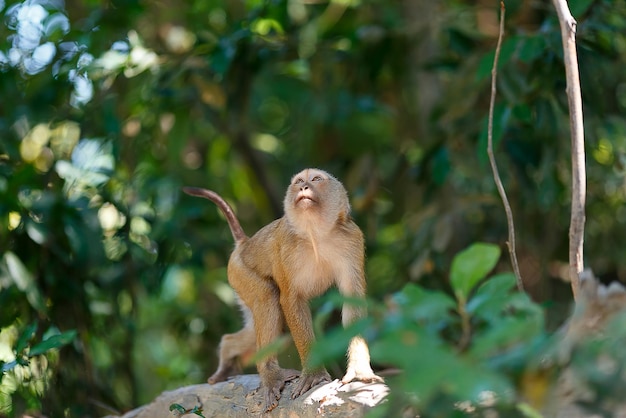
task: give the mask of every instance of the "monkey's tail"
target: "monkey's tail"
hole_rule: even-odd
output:
[[[194,187],[183,187],[183,191],[187,194],[198,197],[201,197],[210,200],[216,204],[226,217],[232,234],[234,239],[237,243],[247,238],[247,237],[231,207],[220,195],[213,191],[206,189]]]

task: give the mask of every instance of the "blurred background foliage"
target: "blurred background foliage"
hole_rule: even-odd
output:
[[[216,365],[215,349],[221,334],[238,329],[238,313],[224,273],[232,242],[226,223],[211,203],[180,195],[181,185],[213,188],[231,202],[248,234],[282,214],[282,193],[291,175],[306,166],[318,166],[335,174],[349,189],[355,218],[366,234],[369,295],[378,301],[410,284],[451,294],[449,275],[452,256],[475,240],[505,245],[507,223],[485,158],[490,74],[498,25],[499,1],[270,0],[152,1],[124,0],[0,0],[0,362],[0,412],[13,415],[41,410],[54,416],[98,416],[140,405],[163,390],[204,381]],[[516,220],[522,276],[531,298],[547,307],[547,328],[559,326],[572,298],[569,285],[561,280],[567,257],[570,168],[568,119],[559,25],[550,1],[507,0],[506,36],[500,61],[494,137],[499,163]],[[585,263],[606,281],[626,281],[626,268],[620,244],[626,220],[626,1],[574,0],[568,2],[578,23],[579,57],[585,116],[588,186]],[[502,256],[498,269],[509,270],[507,258]]]

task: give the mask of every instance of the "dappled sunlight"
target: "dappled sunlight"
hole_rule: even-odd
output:
[[[90,54],[82,52],[85,48],[74,42],[58,42],[70,33],[70,22],[65,13],[62,2],[35,0],[28,0],[10,6],[5,12],[5,25],[14,33],[8,37],[12,46],[6,51],[0,50],[0,70],[8,66],[16,68],[28,75],[34,75],[42,72],[52,65],[55,75],[59,74],[62,64],[72,61],[74,57],[79,56],[76,67],[68,71],[67,77],[74,87],[70,99],[70,104],[75,107],[79,107],[89,102],[93,96],[93,84],[86,74],[86,68],[93,59]],[[4,1],[0,5],[0,11],[4,6]]]
[[[60,160],[56,162],[55,168],[60,177],[65,180],[65,184],[64,188],[69,197],[77,197],[89,190],[105,183],[110,177],[113,171],[114,165],[114,159],[112,155],[112,144],[96,139],[83,139],[76,144],[72,153],[70,161]]]
[[[20,153],[23,160],[34,165],[39,172],[48,172],[56,159],[68,157],[78,141],[80,130],[79,126],[75,122],[67,121],[57,123],[53,128],[48,124],[39,124],[33,127],[26,135],[20,143]]]
[[[136,76],[147,70],[156,70],[159,63],[159,57],[155,52],[143,46],[143,43],[136,31],[130,31],[128,34],[128,42],[124,41],[116,41],[111,48],[93,63],[93,76],[97,78],[104,77],[108,77],[110,84],[120,69],[127,78]]]
[[[43,147],[47,145],[50,137],[50,131],[47,124],[39,124],[34,127],[22,141],[20,147],[20,151],[23,159],[27,162],[34,162],[41,154]]]
[[[98,211],[98,218],[100,222],[100,225],[106,235],[112,235],[118,230],[125,225],[126,221],[126,217],[112,204],[107,202],[102,205]]]
[[[73,150],[80,138],[80,125],[74,121],[63,121],[53,125],[50,134],[50,146],[56,159],[66,159],[70,158]]]
[[[201,154],[197,150],[193,149],[187,149],[183,154],[182,161],[185,166],[190,169],[193,170],[200,168],[203,162]]]
[[[170,266],[164,276],[161,294],[161,298],[164,300],[175,300],[181,303],[188,303],[193,301],[195,297],[195,282],[193,273],[191,270],[177,266]]]
[[[19,213],[15,212],[10,212],[9,215],[9,219],[8,226],[9,230],[13,230],[15,229],[20,225],[21,221],[21,216]]]
[[[178,54],[186,53],[191,50],[197,39],[196,35],[185,28],[181,26],[171,25],[163,25],[159,31],[160,35],[164,39],[166,47],[171,51]]]
[[[278,148],[283,144],[274,135],[268,134],[257,134],[253,139],[253,145],[258,149],[269,154],[273,154],[277,152]]]
[[[603,165],[612,165],[614,161],[614,154],[612,142],[605,138],[599,138],[597,146],[592,152],[592,157],[599,163]]]
[[[277,132],[288,128],[287,123],[289,121],[290,111],[289,107],[284,101],[277,97],[268,97],[262,101],[258,108],[259,117],[264,125],[272,132]]]
[[[67,16],[53,8],[52,13],[44,8],[39,1],[32,0],[16,4],[10,7],[5,13],[7,26],[16,32],[12,37],[12,46],[8,53],[8,63],[12,66],[22,68],[27,74],[35,74],[44,70],[52,61],[56,53],[55,43],[44,40],[54,36],[58,33],[62,36],[68,33],[70,25]]]
[[[87,75],[86,72],[79,69],[72,69],[69,73],[69,79],[74,85],[74,90],[71,95],[70,99],[70,103],[72,106],[77,108],[88,103],[93,98],[94,90],[93,84]],[[79,61],[79,67],[88,65],[93,61],[93,57],[89,54],[84,54]]]

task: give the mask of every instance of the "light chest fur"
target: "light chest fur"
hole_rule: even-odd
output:
[[[359,265],[363,259],[362,236],[359,229],[348,219],[337,219],[334,224],[323,223],[312,219],[307,223],[302,222],[307,218],[301,216],[299,226],[289,225],[291,232],[281,249],[279,254],[290,277],[286,277],[289,287],[302,297],[308,298],[320,295],[333,285],[340,286],[342,282],[353,280],[359,273]]]

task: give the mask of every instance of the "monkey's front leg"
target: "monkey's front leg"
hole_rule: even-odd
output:
[[[329,382],[332,380],[329,374],[325,368],[312,371],[308,371],[304,370],[300,376],[297,384],[292,393],[292,400],[304,394],[314,387],[320,384]]]
[[[300,371],[289,369],[284,369],[279,366],[275,357],[271,357],[271,358],[264,360],[257,365],[261,381],[261,385],[260,389],[262,394],[265,406],[265,412],[268,412],[272,410],[277,406],[286,382],[296,379],[300,375]]]
[[[361,336],[357,336],[352,339],[348,348],[348,361],[346,373],[342,379],[342,383],[345,384],[356,380],[369,383],[374,382],[384,382],[384,379],[376,375],[373,371],[370,365],[370,358],[367,344]]]
[[[347,354],[348,359],[346,373],[342,379],[342,383],[346,384],[355,380],[369,383],[374,382],[384,382],[384,379],[376,375],[371,368],[369,350],[366,342],[361,336],[357,335],[351,339],[348,349]],[[364,314],[364,310],[349,304],[344,304],[342,315],[342,321],[345,327]],[[360,289],[364,289],[364,280],[362,279]],[[356,295],[363,296],[358,294],[365,290],[359,290]]]
[[[288,295],[289,292],[285,292],[281,297],[280,301],[284,316],[301,359],[303,370],[292,395],[293,400],[302,395],[308,391],[313,387],[325,382],[331,382],[331,377],[324,367],[314,369],[310,369],[308,363],[308,356],[311,346],[315,339],[313,331],[311,312],[310,311],[307,300],[296,295]]]

